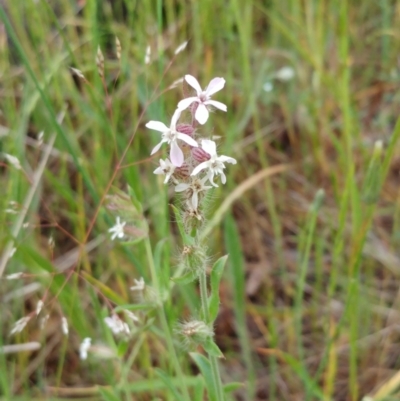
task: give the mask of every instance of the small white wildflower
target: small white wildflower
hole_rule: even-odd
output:
[[[185,183],[181,183],[176,186],[175,188],[175,192],[178,192],[189,191],[189,195],[191,196],[191,204],[194,210],[197,210],[199,194],[202,192],[212,188],[212,186],[208,186],[204,185],[207,180],[208,180],[208,176],[206,176],[201,179],[197,178],[196,177],[192,179],[190,184]]]
[[[282,81],[288,81],[292,79],[295,75],[295,72],[293,68],[288,66],[285,66],[278,70],[275,74],[275,78]]]
[[[63,316],[61,319],[61,326],[63,334],[67,336],[69,332],[68,322],[66,318]]]
[[[151,47],[149,46],[147,46],[144,60],[144,62],[147,66],[150,63],[151,59]]]
[[[41,300],[39,300],[36,307],[36,315],[39,315],[44,305],[43,301]]]
[[[16,272],[18,273],[14,273],[6,276],[5,278],[8,280],[13,280],[18,279],[23,276],[24,273],[20,272]]]
[[[134,281],[135,285],[131,287],[130,286],[130,290],[135,291],[143,291],[145,288],[145,282],[142,276],[139,280],[134,279]]]
[[[81,342],[79,350],[81,360],[86,360],[88,355],[88,350],[90,349],[91,345],[91,338],[87,337]]]
[[[18,158],[9,154],[4,154],[4,156],[9,163],[14,167],[17,169],[21,169],[21,165]]]
[[[124,227],[126,224],[126,222],[121,222],[119,217],[116,218],[116,223],[113,227],[108,230],[108,232],[112,233],[111,240],[113,240],[118,237],[120,239],[124,237]]]
[[[10,332],[10,336],[11,335],[21,332],[25,327],[30,320],[32,318],[29,316],[27,316],[20,319],[16,322],[14,323],[13,327]]]
[[[163,143],[167,143],[170,144],[170,159],[173,164],[178,167],[182,166],[184,159],[183,151],[180,148],[177,141],[181,140],[194,147],[198,147],[197,142],[191,137],[176,130],[176,125],[179,118],[181,114],[182,110],[177,109],[172,117],[170,127],[167,127],[164,123],[157,121],[149,121],[146,125],[147,128],[158,131],[162,133],[162,138],[160,142],[152,149],[151,156],[159,150]]]
[[[224,185],[226,182],[226,177],[223,171],[225,167],[224,163],[227,162],[232,164],[236,164],[236,160],[233,158],[224,155],[218,156],[216,152],[216,143],[211,140],[202,140],[201,147],[210,155],[210,159],[200,164],[195,168],[191,174],[193,176],[197,174],[204,169],[207,169],[207,176],[210,182],[213,186],[217,187],[213,180],[215,175],[221,175],[221,180]]]
[[[128,310],[124,310],[124,312],[129,319],[136,322],[139,322],[139,319],[135,314]]]
[[[186,41],[184,42],[178,46],[174,52],[175,55],[177,55],[181,52],[187,47],[188,41]]]
[[[17,249],[14,247],[13,247],[10,252],[9,254],[9,258],[13,257],[13,256],[15,253]]]
[[[172,164],[168,158],[164,160],[160,159],[160,165],[155,171],[154,169],[154,174],[164,174],[165,176],[164,184],[166,184],[174,173],[176,166]]]
[[[263,86],[263,90],[266,92],[271,92],[273,90],[273,86],[272,82],[268,81],[266,82],[265,82]]]
[[[178,104],[178,109],[183,110],[187,109],[194,102],[199,103],[195,113],[195,118],[201,125],[205,124],[209,116],[209,112],[207,106],[212,106],[218,109],[227,112],[227,106],[222,103],[217,101],[211,100],[211,96],[222,89],[225,84],[225,79],[218,77],[212,79],[206,89],[203,91],[199,83],[196,78],[190,75],[185,75],[186,82],[196,90],[198,96],[191,97],[181,100]]]
[[[130,332],[129,326],[124,322],[121,320],[117,314],[113,314],[111,317],[107,317],[103,319],[106,324],[112,331],[115,335],[121,334],[122,333],[129,334]]]

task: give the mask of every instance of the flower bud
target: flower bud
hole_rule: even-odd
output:
[[[175,168],[173,175],[173,177],[179,180],[185,180],[189,178],[190,176],[189,166],[185,163],[180,167]]]
[[[193,159],[200,163],[207,161],[212,157],[203,149],[199,147],[197,148],[192,148],[191,151]]]
[[[176,128],[176,129],[178,132],[191,136],[192,138],[195,130],[193,126],[189,124],[178,124]]]
[[[214,336],[214,331],[203,321],[194,319],[180,324],[176,330],[177,334],[183,339],[182,344],[184,348],[188,348],[195,347],[199,345],[203,344]]]
[[[183,213],[183,221],[186,232],[189,233],[196,229],[197,230],[201,228],[204,223],[204,216],[202,212],[198,209],[194,209],[190,205]]]

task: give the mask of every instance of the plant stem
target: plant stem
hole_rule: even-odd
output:
[[[210,320],[207,301],[208,299],[207,282],[207,278],[205,269],[199,274],[199,281],[201,300],[202,309],[203,313],[203,317],[209,326],[212,322],[208,321]],[[209,358],[211,366],[218,401],[224,401],[224,396],[222,384],[218,365],[217,358],[209,354]]]
[[[173,342],[171,331],[168,322],[163,302],[159,302],[160,300],[159,298],[157,301],[157,307],[159,315],[165,336],[169,353],[172,357],[173,362],[177,376],[178,376],[185,399],[188,401],[191,399],[189,395],[188,389],[186,385],[184,377],[176,352]],[[149,237],[148,236],[145,240],[146,253],[149,265],[153,283],[158,296],[161,297],[161,290],[157,273],[155,266],[154,261],[152,250]]]

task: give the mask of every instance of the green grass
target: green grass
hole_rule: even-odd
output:
[[[35,341],[42,343],[39,351],[0,355],[0,399],[63,399],[72,395],[87,399],[185,399],[186,390],[194,400],[206,399],[207,384],[195,362],[204,363],[198,353],[190,355],[165,333],[190,316],[201,314],[196,284],[171,284],[170,278],[177,275],[177,257],[182,246],[171,207],[172,194],[153,173],[157,159],[148,157],[159,136],[143,126],[149,119],[168,121],[182,95],[182,88],[167,89],[177,79],[190,72],[204,85],[215,76],[223,76],[227,82],[217,99],[228,105],[228,113],[215,113],[201,133],[221,136],[221,153],[234,156],[239,164],[228,167],[228,184],[214,190],[206,238],[213,260],[230,253],[220,288],[220,313],[215,324],[216,341],[226,357],[218,361],[223,383],[241,382],[245,385],[226,395],[227,399],[282,400],[357,400],[369,394],[375,400],[398,398],[399,342],[398,326],[399,246],[399,200],[398,185],[399,145],[399,16],[397,2],[335,0],[233,1],[67,1],[38,1],[8,1],[0,10],[0,152],[18,157],[23,170],[14,169],[0,155],[0,255],[8,254],[14,245],[17,249],[12,259],[0,265],[0,346]],[[102,321],[114,306],[135,303],[130,288],[141,275],[171,294],[160,313],[141,314],[150,325],[139,327],[130,343],[116,339]],[[142,205],[150,234],[149,239],[129,247],[110,240],[107,232],[116,217],[106,208],[106,195],[131,187]],[[8,336],[14,322],[34,311],[39,298],[46,303],[40,316],[50,315],[44,330],[35,316],[18,336]],[[79,361],[78,347],[85,336],[117,356],[91,355],[87,361]],[[98,45],[104,54],[106,86],[99,78],[95,61]],[[285,82],[274,76],[285,65],[294,69],[295,77]],[[70,332],[67,339],[60,330],[60,316],[68,317]],[[187,49],[175,58],[174,51],[184,40],[190,40]],[[123,45],[121,61],[116,58],[115,35]],[[88,82],[72,76],[70,66],[81,70]],[[151,46],[151,64],[143,64],[147,46]],[[24,277],[10,281],[3,277],[21,271]],[[382,154],[373,147],[377,139],[383,142]],[[269,93],[262,88],[267,81],[274,85]],[[43,131],[43,146],[37,146],[38,134]],[[320,188],[326,196],[319,203]]]

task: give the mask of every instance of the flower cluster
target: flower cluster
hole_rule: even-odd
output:
[[[236,160],[231,157],[217,154],[216,144],[213,140],[199,138],[196,129],[197,122],[202,125],[207,122],[210,110],[215,108],[227,112],[227,106],[210,98],[224,87],[226,81],[219,77],[212,79],[206,89],[202,89],[196,78],[190,75],[185,75],[184,79],[196,92],[196,96],[189,97],[180,101],[168,127],[164,123],[157,121],[150,121],[146,124],[147,128],[161,132],[161,141],[152,149],[152,155],[158,151],[165,142],[170,146],[169,153],[170,159],[160,160],[160,166],[153,172],[165,176],[164,183],[172,182],[176,192],[183,192],[186,200],[187,212],[199,219],[198,208],[207,190],[218,186],[214,181],[215,176],[221,176],[221,181],[224,185],[227,179],[224,173],[225,163],[236,164]],[[178,122],[182,114],[187,108],[193,116],[191,124]]]

